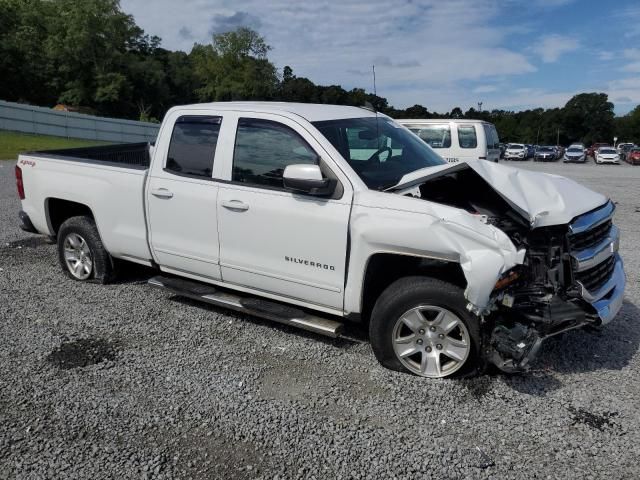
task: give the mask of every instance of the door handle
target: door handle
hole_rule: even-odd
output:
[[[249,209],[249,205],[239,200],[225,200],[221,202],[222,206],[228,209],[238,211],[245,211]]]
[[[167,189],[165,188],[159,188],[151,190],[151,194],[157,197],[169,199],[173,197],[173,193]]]

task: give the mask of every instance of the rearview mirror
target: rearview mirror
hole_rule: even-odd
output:
[[[335,181],[323,177],[320,167],[317,165],[303,164],[287,165],[284,171],[283,176],[284,187],[293,191],[316,196],[330,196],[333,192],[335,188]]]

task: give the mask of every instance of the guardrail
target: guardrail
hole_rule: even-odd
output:
[[[53,110],[48,108],[19,104],[0,100],[0,130],[5,130],[70,138],[95,140],[118,143],[147,142],[155,141],[160,125],[156,124],[136,121],[95,116],[71,112]]]

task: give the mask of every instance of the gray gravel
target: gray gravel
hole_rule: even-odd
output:
[[[492,478],[640,478],[640,354],[638,271],[640,266],[640,167],[522,163],[518,166],[569,175],[610,196],[618,203],[617,221],[623,232],[621,248],[629,278],[626,301],[618,318],[601,332],[575,331],[548,341],[533,371],[525,375],[492,375],[464,381],[432,381],[387,371],[377,365],[368,343],[326,339],[173,297],[143,284],[150,271],[132,269],[118,285],[79,284],[64,277],[56,264],[55,247],[17,229],[13,161],[0,164],[0,478]]]

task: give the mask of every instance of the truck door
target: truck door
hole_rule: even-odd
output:
[[[231,283],[314,304],[319,308],[342,309],[349,222],[352,193],[351,186],[337,177],[338,186],[332,199],[294,193],[283,188],[282,174],[287,165],[300,164],[319,164],[328,178],[336,176],[323,159],[327,154],[309,132],[293,121],[282,116],[256,113],[239,115],[232,161],[227,172],[228,181],[221,185],[218,200],[222,275],[225,283]]]
[[[147,183],[146,196],[150,243],[155,260],[163,270],[197,275],[220,280],[219,250],[216,203],[219,190],[218,185],[212,178],[217,143],[222,120],[220,116],[202,115],[184,115],[178,117],[174,123],[169,142],[165,141],[156,146],[157,150]]]

